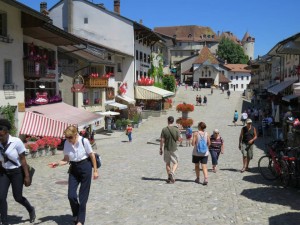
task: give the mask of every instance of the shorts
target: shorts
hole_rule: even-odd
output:
[[[186,134],[186,139],[191,139],[192,137],[192,135],[190,134]]]
[[[208,158],[208,156],[194,156],[193,154],[192,158],[192,162],[195,163],[207,164]]]
[[[177,164],[178,162],[178,155],[177,151],[169,151],[165,150],[164,153],[164,160],[166,163],[170,163],[172,162],[173,164]]]
[[[243,157],[247,157],[248,159],[252,159],[253,157],[253,144],[251,145],[244,143],[242,143],[241,146],[241,150]]]
[[[235,118],[234,117],[233,122],[237,122],[238,118]]]

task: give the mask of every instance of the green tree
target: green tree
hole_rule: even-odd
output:
[[[12,128],[11,127],[10,133],[11,135],[15,136],[17,131],[15,125],[15,110],[16,108],[8,104],[7,106],[1,106],[0,109],[0,114],[6,119],[10,121]]]
[[[246,64],[248,61],[249,60],[247,55],[244,54],[243,48],[239,45],[235,43],[231,40],[223,37],[220,42],[218,47],[217,54],[219,57],[225,60],[227,60],[227,63],[234,64]]]
[[[173,92],[175,91],[176,84],[175,77],[172,75],[167,75],[163,76],[162,80],[163,88],[166,90]]]

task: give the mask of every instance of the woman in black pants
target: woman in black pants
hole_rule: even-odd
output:
[[[29,213],[30,221],[32,223],[34,222],[36,217],[34,208],[23,195],[23,185],[28,186],[32,185],[29,176],[28,167],[25,156],[25,147],[23,143],[20,139],[16,137],[12,137],[9,133],[11,129],[11,125],[9,121],[5,119],[0,119],[0,160],[1,164],[0,167],[0,207],[1,221],[3,225],[9,224],[8,223],[7,213],[8,209],[7,202],[7,198],[8,190],[10,185],[12,186],[12,190],[15,201],[19,203],[25,207]]]
[[[70,163],[68,189],[68,197],[70,204],[75,224],[80,225],[84,224],[86,215],[86,206],[89,195],[92,173],[92,167],[93,169],[93,178],[96,179],[98,178],[98,173],[96,161],[93,151],[88,139],[84,138],[77,133],[77,127],[73,126],[69,126],[64,132],[65,137],[67,141],[65,142],[64,147],[64,156],[63,160],[57,163],[52,163],[52,166],[55,167],[59,165],[66,165],[69,161]],[[79,196],[77,194],[77,190],[80,183]]]

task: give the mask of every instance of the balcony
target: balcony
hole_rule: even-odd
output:
[[[46,77],[47,73],[47,66],[46,62],[37,62],[31,59],[24,59],[24,77],[27,78],[40,79],[38,78]]]
[[[102,78],[96,77],[98,78],[85,78],[84,80],[84,84],[86,88],[104,88],[108,87],[108,79],[106,78]]]

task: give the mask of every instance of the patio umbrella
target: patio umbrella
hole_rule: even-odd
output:
[[[279,105],[277,105],[274,119],[274,122],[278,123],[279,121],[280,123],[279,107]]]

